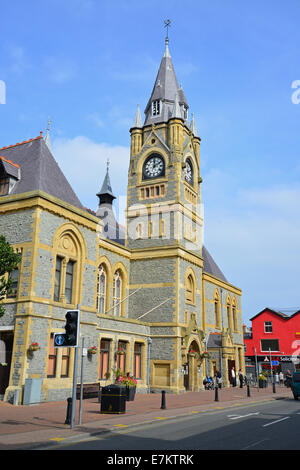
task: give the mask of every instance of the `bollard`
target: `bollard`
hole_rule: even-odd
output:
[[[250,397],[250,387],[247,383],[247,397]]]
[[[273,393],[276,393],[275,383],[273,381]]]
[[[216,386],[215,389],[215,401],[218,402],[219,401],[218,394],[218,386]]]
[[[161,409],[166,409],[165,397],[165,393],[167,392],[163,391],[162,390],[161,405]]]
[[[72,406],[72,398],[67,398],[67,412],[66,419],[64,424],[71,424],[71,420]]]

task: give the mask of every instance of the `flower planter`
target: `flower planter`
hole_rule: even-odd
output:
[[[126,401],[134,401],[136,390],[136,386],[126,386]]]
[[[259,379],[259,388],[266,388],[267,386],[267,380],[265,380]]]
[[[89,349],[91,350],[88,350],[88,354],[91,355],[97,354],[97,350],[93,349]]]

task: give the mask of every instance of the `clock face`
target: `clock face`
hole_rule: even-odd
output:
[[[186,161],[185,174],[185,178],[188,183],[192,184],[193,182],[193,171],[192,166],[188,158]]]
[[[164,161],[162,157],[158,155],[153,155],[147,159],[144,165],[143,172],[143,177],[147,179],[148,178],[155,178],[160,176],[163,175],[164,171]]]

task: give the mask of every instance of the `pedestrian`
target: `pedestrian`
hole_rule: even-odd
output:
[[[240,388],[243,388],[244,377],[242,372],[240,368],[239,370],[238,376],[239,378]]]
[[[288,369],[286,373],[286,383],[285,383],[288,388],[292,387],[291,386],[292,376],[290,370]]]
[[[222,386],[222,376],[220,371],[216,370],[215,377],[216,383],[219,389],[220,388],[221,390]]]
[[[236,376],[235,372],[234,367],[232,367],[231,372],[232,386],[235,387],[236,385]]]
[[[283,386],[284,382],[284,376],[282,371],[280,371],[279,376],[279,380],[280,386]]]
[[[275,383],[278,384],[279,384],[279,375],[277,371],[275,374]]]

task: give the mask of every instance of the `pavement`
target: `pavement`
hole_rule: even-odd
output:
[[[142,394],[136,394],[134,401],[126,401],[126,414],[101,414],[98,398],[86,399],[82,401],[81,412],[81,424],[79,424],[79,399],[76,403],[75,425],[71,428],[70,424],[65,424],[67,412],[67,401],[42,403],[31,405],[14,405],[4,402],[0,402],[0,450],[46,450],[65,442],[75,442],[93,436],[110,433],[128,427],[134,427],[164,419],[169,420],[182,416],[197,413],[220,410],[245,405],[251,405],[265,401],[283,399],[294,400],[290,389],[283,386],[276,386],[275,394],[271,385],[264,389],[249,386],[250,396],[248,396],[247,387],[240,388],[236,387],[225,388],[218,391],[218,402],[214,391],[186,392],[178,395],[165,393],[165,409],[162,409],[162,394],[158,393]]]

